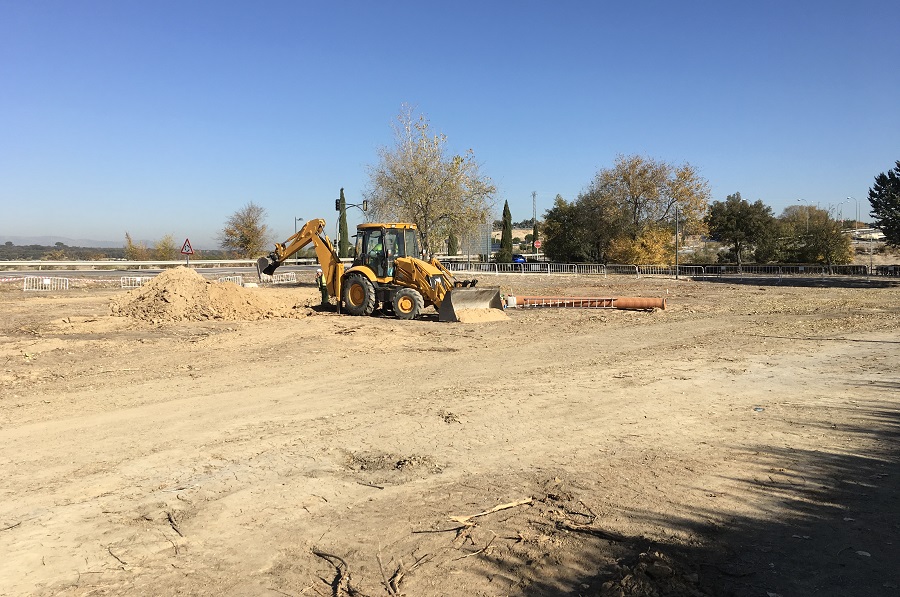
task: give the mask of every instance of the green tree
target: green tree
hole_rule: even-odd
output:
[[[448,255],[453,256],[457,256],[459,249],[459,243],[458,238],[454,232],[450,231],[448,238]]]
[[[631,256],[632,250],[626,245],[640,246],[639,238],[651,228],[645,225],[635,238],[629,230],[629,210],[617,201],[616,197],[603,191],[592,184],[587,190],[579,195],[575,202],[577,235],[582,245],[581,252],[587,262],[604,263],[611,261],[622,263],[636,263],[636,258]]]
[[[153,251],[154,259],[159,260],[172,261],[177,260],[180,256],[180,247],[177,246],[172,235],[168,234],[163,237],[154,244],[154,249]]]
[[[223,249],[245,258],[256,258],[267,253],[273,237],[272,232],[264,222],[266,210],[252,201],[228,217],[222,230],[218,236],[218,241]]]
[[[339,207],[340,211],[339,222],[339,233],[340,237],[339,242],[339,257],[344,258],[349,257],[349,247],[350,247],[348,230],[346,201],[343,188],[340,189]]]
[[[573,202],[567,202],[561,195],[557,195],[554,200],[553,206],[545,213],[543,222],[544,240],[541,246],[546,257],[555,262],[568,263],[585,261],[587,254],[583,224],[580,220],[578,206]]]
[[[840,222],[832,218],[829,211],[809,205],[787,207],[780,218],[780,235],[782,239],[782,259],[799,263],[820,263],[829,265],[851,263],[853,258],[851,237],[842,231]]]
[[[893,246],[900,246],[900,161],[897,161],[895,167],[886,173],[882,173],[876,176],[874,184],[869,190],[868,197],[872,208],[870,214],[875,218],[874,225],[882,231],[885,236],[886,243]]]
[[[716,201],[710,205],[706,221],[711,238],[731,247],[736,261],[740,265],[743,261],[743,256],[755,247],[764,242],[769,231],[774,225],[774,216],[771,209],[760,200],[752,203],[742,199],[738,192],[728,196],[724,202]]]
[[[504,204],[502,220],[503,223],[501,235],[500,249],[496,257],[497,262],[502,263],[510,263],[512,260],[512,248],[513,244],[512,233],[512,219],[507,200]]]
[[[446,135],[432,133],[429,122],[423,115],[415,117],[411,108],[404,106],[394,124],[395,146],[379,148],[379,162],[369,168],[369,183],[365,194],[368,200],[372,219],[377,220],[413,222],[419,227],[427,252],[435,253],[451,231],[460,236],[472,234],[489,219],[496,189],[489,177],[483,175],[471,149],[462,155],[449,155]]]

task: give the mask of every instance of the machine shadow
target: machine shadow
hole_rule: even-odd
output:
[[[723,522],[721,511],[698,502],[690,520],[644,512],[623,512],[641,526],[666,528],[693,539],[653,542],[641,536],[622,537],[603,531],[601,517],[588,527],[569,529],[579,552],[559,567],[570,571],[561,579],[558,573],[553,579],[525,578],[510,572],[528,564],[510,560],[509,554],[481,558],[487,566],[485,574],[508,580],[511,594],[533,597],[573,595],[664,595],[719,596],[798,595],[851,596],[900,595],[900,453],[900,409],[889,399],[847,407],[861,423],[840,428],[876,447],[862,453],[846,449],[798,450],[787,447],[758,446],[742,478],[727,479],[748,506],[738,510],[762,513],[771,507],[772,515],[736,515]],[[718,519],[718,523],[699,523],[695,521]],[[823,433],[835,427],[822,426]]]

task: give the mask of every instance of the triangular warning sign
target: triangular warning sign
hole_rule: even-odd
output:
[[[194,254],[194,250],[193,250],[189,240],[190,239],[186,239],[181,250],[181,253],[187,255],[192,255]]]

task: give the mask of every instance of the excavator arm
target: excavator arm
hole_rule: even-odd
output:
[[[301,229],[282,243],[275,243],[275,250],[266,257],[261,257],[257,262],[257,269],[261,279],[263,274],[270,275],[291,256],[312,243],[316,253],[317,260],[323,271],[329,294],[333,297],[340,297],[340,285],[344,267],[333,245],[325,233],[325,221],[321,219],[314,219],[308,221]]]

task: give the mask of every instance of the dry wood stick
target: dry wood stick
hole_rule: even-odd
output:
[[[465,516],[453,516],[449,517],[449,521],[465,524],[469,524],[472,519],[483,516],[503,510],[512,508],[532,503],[533,499],[531,498],[527,498],[518,501],[502,504],[490,509],[473,515]]]

